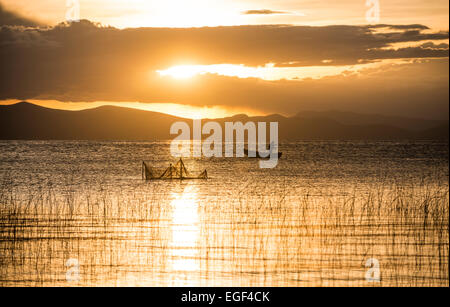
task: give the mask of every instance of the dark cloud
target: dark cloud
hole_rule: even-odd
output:
[[[434,42],[428,42],[426,43],[421,45],[421,48],[432,49],[441,49],[448,50],[449,48],[449,44],[445,43],[437,44],[432,43]]]
[[[379,24],[375,25],[371,25],[368,27],[374,29],[383,28],[395,30],[427,30],[430,28],[426,26],[418,24],[404,25],[392,25],[382,24]]]
[[[277,11],[266,9],[262,9],[258,10],[251,10],[245,11],[241,14],[248,15],[266,15],[283,14],[290,14],[289,12],[281,11]]]
[[[162,69],[174,64],[188,61],[203,64],[232,63],[230,64],[263,65],[270,62],[277,63],[300,62],[301,66],[322,65],[324,60],[333,60],[334,64],[355,64],[363,60],[395,58],[409,54],[413,57],[448,57],[448,50],[444,50],[441,54],[430,53],[424,48],[419,48],[412,52],[385,52],[384,49],[395,43],[448,39],[449,32],[424,33],[420,30],[402,30],[376,34],[370,26],[339,26],[317,27],[293,26],[245,26],[202,28],[145,28],[120,30],[113,28],[104,28],[86,21],[63,25],[48,29],[34,30],[36,35],[30,38],[30,44],[36,45],[36,40],[53,41],[55,46],[60,46],[52,60],[65,62],[75,60],[82,61],[97,57],[101,63],[113,57],[126,62],[139,60],[150,68]],[[23,36],[24,29],[3,27],[0,32],[3,42],[9,42],[9,47],[1,52],[2,60],[19,53],[27,51],[32,56],[36,55],[34,50],[21,50],[25,45],[14,46],[13,41],[19,41],[12,36]]]
[[[6,10],[0,2],[0,26],[8,25],[13,26],[26,26],[31,27],[38,26],[41,24],[37,22],[27,18],[21,16],[13,12]]]
[[[383,59],[414,58],[448,58],[448,46],[441,45],[437,48],[428,44],[410,48],[390,49],[390,44],[448,39],[448,32],[424,32],[416,27],[377,33],[369,26],[339,26],[317,27],[285,26],[247,26],[179,29],[163,28],[118,29],[96,25],[86,21],[43,29],[5,26],[0,27],[0,99],[24,99],[41,98],[65,101],[120,101],[169,102],[209,107],[214,105],[255,108],[272,112],[295,113],[302,109],[319,109],[340,108],[348,110],[406,112],[410,114],[448,115],[448,60],[433,61],[427,64],[419,63],[396,67],[357,75],[351,74],[317,80],[272,82],[255,79],[242,79],[209,75],[199,76],[188,82],[178,82],[168,77],[162,78],[154,71],[179,64],[232,64],[263,65],[270,62],[279,65],[309,66],[316,65],[339,65],[376,62]]]

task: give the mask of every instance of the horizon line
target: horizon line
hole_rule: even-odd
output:
[[[65,102],[57,101],[60,105],[67,104],[74,105],[79,104],[85,107],[69,108],[61,108],[54,106],[45,105],[46,100],[16,100],[4,101],[0,100],[0,106],[13,106],[23,104],[30,105],[45,109],[61,111],[77,112],[100,109],[105,107],[109,107],[121,109],[134,110],[169,116],[180,119],[190,120],[194,120],[198,119],[203,120],[225,119],[243,116],[250,118],[261,117],[269,117],[278,116],[287,119],[295,118],[299,115],[303,113],[323,114],[328,113],[340,113],[364,116],[379,116],[389,118],[397,118],[413,120],[434,121],[449,122],[450,120],[446,117],[445,119],[429,118],[412,117],[388,114],[376,113],[365,113],[332,109],[334,110],[304,110],[292,115],[286,115],[278,113],[267,113],[258,115],[254,115],[241,112],[229,113],[231,115],[215,117],[202,117],[195,118],[187,116],[176,115],[161,111],[135,106],[138,105],[147,106],[154,105],[152,106],[166,105],[171,106],[176,105],[182,107],[192,107],[190,106],[168,103],[148,103],[136,102],[132,103],[126,102]],[[201,107],[193,107],[194,108],[203,108]]]

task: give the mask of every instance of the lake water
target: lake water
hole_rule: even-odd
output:
[[[58,141],[0,141],[0,286],[441,286],[448,286],[449,219],[449,142],[298,142],[280,144],[283,157],[276,169],[260,169],[256,159],[184,158],[187,169],[196,175],[207,168],[210,180],[144,182],[141,177],[142,160],[161,169],[177,161],[169,155],[169,142],[80,142]]]

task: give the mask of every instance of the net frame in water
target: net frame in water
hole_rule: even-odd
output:
[[[156,180],[208,180],[208,175],[207,170],[205,170],[197,176],[191,176],[184,163],[181,157],[175,166],[171,163],[169,167],[166,170],[162,171],[149,166],[147,162],[143,161],[142,166],[142,179],[147,181]]]

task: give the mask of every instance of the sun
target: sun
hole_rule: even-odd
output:
[[[179,66],[175,66],[165,70],[161,70],[157,71],[161,76],[170,76],[176,79],[186,79],[191,78],[198,74],[202,73],[202,67],[198,65],[181,65]]]

